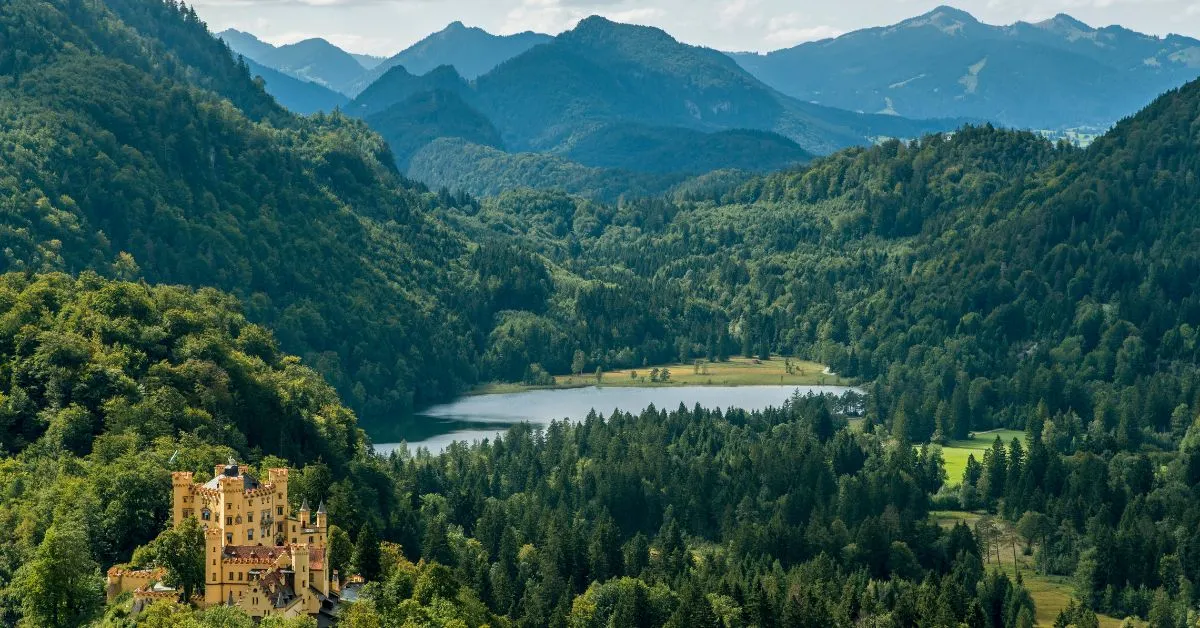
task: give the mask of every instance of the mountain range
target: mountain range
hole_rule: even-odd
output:
[[[400,66],[412,74],[423,75],[441,66],[450,66],[468,80],[472,80],[490,71],[500,64],[538,45],[552,41],[552,36],[531,32],[527,32],[504,36],[491,34],[478,27],[467,27],[461,22],[454,22],[441,31],[432,34],[406,49],[385,60],[355,80],[347,94],[356,96],[394,67]]]
[[[462,76],[473,79],[491,70],[501,63],[551,39],[548,35],[528,32],[505,36],[494,35],[476,27],[468,27],[461,22],[454,22],[441,31],[434,33],[391,57],[380,57],[347,52],[322,39],[309,39],[294,44],[275,46],[245,32],[230,28],[217,34],[236,54],[299,79],[314,82],[353,98],[393,68],[399,66],[416,75],[423,75],[440,66],[451,66]]]
[[[314,38],[278,47],[262,41],[250,34],[231,29],[218,34],[219,38],[226,42],[234,52],[248,59],[296,78],[321,85],[337,92],[346,93],[354,79],[367,70],[357,57],[320,38]]]
[[[1200,41],[1181,35],[1158,37],[1115,26],[1096,28],[1064,14],[1037,23],[1021,22],[1003,26],[984,24],[965,11],[945,6],[893,25],[859,30],[837,37],[767,53],[728,53],[738,64],[768,86],[798,100],[855,112],[878,113],[916,119],[952,118],[986,121],[1005,126],[1052,131],[1083,128],[1101,132],[1157,95],[1200,75]],[[390,58],[356,66],[346,63],[348,54],[314,41],[277,48],[234,30],[220,34],[236,51],[261,64],[330,87],[354,98],[397,65],[419,77],[440,66],[452,66],[468,81],[482,77],[498,65],[542,44],[562,44],[561,39],[532,32],[500,37],[457,22]],[[313,54],[328,54],[328,63],[315,64]]]
[[[1010,127],[1054,130],[1081,127],[1105,128],[1138,110],[1157,95],[1200,75],[1200,41],[1177,35],[1161,38],[1114,26],[1095,28],[1063,14],[1042,22],[998,26],[983,24],[967,12],[945,6],[892,26],[855,31],[837,38],[807,43],[768,54],[743,53],[731,55],[741,65],[769,85],[796,98],[850,110],[885,113],[917,118],[960,117],[983,120]]]
[[[606,172],[698,174],[697,168],[766,170],[807,161],[811,156],[891,137],[910,138],[976,121],[1055,132],[1083,128],[1094,134],[1200,72],[1200,42],[1181,36],[1158,38],[1115,27],[1096,29],[1064,15],[1036,24],[986,25],[961,10],[943,7],[892,26],[868,29],[767,54],[724,53],[680,43],[659,29],[615,23],[596,16],[555,37],[530,32],[501,37],[456,22],[388,59],[359,59],[319,39],[277,47],[235,30],[219,34],[265,81],[267,90],[290,109],[302,113],[340,108],[365,120],[387,139],[402,169],[420,152],[423,174],[440,173],[429,182],[494,192],[498,181],[480,182],[479,172],[496,172],[496,152],[549,154],[551,161],[523,157],[503,163],[543,164],[538,171],[563,175],[532,177],[552,188],[558,183],[583,194],[576,182],[612,179]],[[772,134],[770,151],[754,153],[715,133],[747,129]],[[440,137],[464,140],[483,149],[438,156],[424,149]],[[683,136],[690,151],[708,157],[683,161],[662,158],[678,150]],[[464,176],[486,155],[490,166],[460,179],[449,166],[458,162]],[[458,146],[452,142],[434,144],[433,149]]]
[[[720,52],[680,43],[659,29],[621,24],[595,16],[542,45],[535,46],[470,82],[447,64],[418,76],[401,66],[390,68],[346,107],[346,112],[363,118],[390,141],[400,163],[405,165],[422,147],[419,143],[398,141],[406,128],[417,126],[431,140],[440,134],[424,122],[409,121],[404,113],[391,110],[418,94],[435,91],[454,95],[455,110],[468,119],[440,136],[467,139],[460,129],[478,130],[484,118],[498,132],[499,142],[485,142],[486,147],[513,152],[553,154],[556,166],[543,172],[576,173],[581,170],[561,167],[563,158],[589,168],[615,168],[626,172],[697,174],[717,169],[768,170],[804,162],[817,154],[871,142],[880,137],[915,137],[927,132],[952,129],[958,121],[914,121],[895,116],[865,115],[799,101],[769,88]],[[423,153],[422,164],[439,163],[437,184],[456,183],[443,167],[458,160],[464,174],[472,168],[467,155],[494,157],[494,151],[458,151],[440,158]],[[466,189],[494,189],[494,185],[466,185]],[[452,113],[438,119],[438,124],[451,124]],[[536,177],[551,186],[556,177]],[[522,157],[522,164],[539,162]]]

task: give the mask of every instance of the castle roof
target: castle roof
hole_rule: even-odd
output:
[[[261,484],[257,478],[248,472],[243,470],[244,467],[232,462],[225,466],[221,474],[216,476],[204,484],[204,488],[212,489],[216,489],[220,488],[220,482],[221,478],[241,478],[243,481],[244,489],[247,490],[259,488]]]
[[[311,548],[309,551],[309,568],[315,570],[323,570],[325,562],[325,552],[324,548]]]
[[[273,563],[282,555],[290,553],[290,546],[246,546],[226,545],[223,549],[222,560],[230,562],[265,563]]]

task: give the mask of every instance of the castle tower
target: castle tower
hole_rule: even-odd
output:
[[[219,479],[218,483],[221,501],[219,510],[221,517],[220,525],[225,535],[225,544],[242,544],[246,540],[243,522],[244,481],[238,474],[238,469],[236,465],[227,465],[223,474]]]
[[[209,606],[223,603],[222,590],[220,583],[222,564],[221,560],[222,552],[222,533],[219,527],[205,527],[205,558],[204,562],[205,568],[205,605]]]
[[[272,484],[275,488],[277,495],[281,495],[285,504],[288,496],[288,490],[289,468],[273,468],[268,470],[268,482]]]
[[[294,585],[297,595],[307,591],[312,584],[312,575],[309,564],[309,547],[303,544],[292,546],[292,566],[294,573]]]
[[[188,516],[194,514],[194,503],[190,503],[193,492],[193,472],[173,472],[172,477],[172,525],[178,525]]]
[[[322,501],[319,505],[318,509],[316,512],[316,527],[322,535],[328,534],[327,527],[327,514],[324,502]]]

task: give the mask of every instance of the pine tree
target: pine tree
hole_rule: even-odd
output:
[[[363,526],[359,533],[355,546],[353,558],[354,568],[361,577],[368,581],[376,581],[380,579],[382,572],[380,545],[374,529],[369,524]]]

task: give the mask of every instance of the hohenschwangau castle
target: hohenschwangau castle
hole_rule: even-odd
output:
[[[204,596],[192,600],[201,607],[225,604],[239,606],[257,619],[273,613],[285,617],[316,616],[320,624],[328,624],[340,595],[338,574],[330,569],[327,556],[328,522],[323,504],[313,515],[306,502],[293,517],[288,503],[288,468],[270,469],[265,482],[253,476],[245,466],[232,462],[215,467],[213,479],[202,484],[194,483],[192,472],[173,472],[173,524],[177,525],[188,517],[196,517],[206,531]],[[110,600],[126,591],[133,591],[135,611],[156,600],[177,598],[179,592],[161,586],[162,570],[131,571],[114,568],[108,572],[108,594]]]

